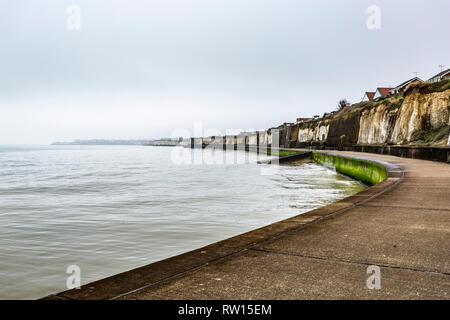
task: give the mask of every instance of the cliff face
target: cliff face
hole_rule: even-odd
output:
[[[373,108],[362,111],[360,119],[360,128],[358,138],[358,144],[384,144],[393,142],[392,136],[399,112],[398,108],[393,108],[385,103]]]
[[[349,146],[357,144],[360,127],[360,121],[361,109],[357,108],[341,116],[335,118],[331,120],[330,125],[328,136],[325,146],[333,147],[340,146]]]
[[[435,84],[423,84],[412,86],[405,92],[404,96],[393,97],[375,102],[363,103],[353,106],[330,119],[321,119],[300,124],[298,135],[298,143],[302,146],[319,145],[327,147],[358,145],[402,145],[414,142],[418,135],[436,131],[434,134],[448,136],[450,121],[450,81],[441,83],[438,89]]]
[[[311,145],[332,146],[336,146],[340,144],[349,145],[356,144],[358,139],[360,111],[359,109],[331,119],[324,119],[302,123],[300,126],[298,133],[298,144],[305,146]]]
[[[300,125],[297,134],[297,141],[301,143],[314,142],[327,141],[328,135],[330,125],[328,120],[320,120],[312,124],[304,124]]]
[[[398,117],[392,135],[392,142],[396,144],[403,144],[411,141],[414,134],[419,131],[436,129],[443,126],[450,125],[450,90],[445,90],[447,91],[427,94],[424,95],[419,93],[408,95],[400,108]]]
[[[412,141],[415,133],[422,131],[433,130],[445,126],[450,125],[450,90],[424,94],[419,93],[415,93],[408,95],[402,101],[397,101],[393,104],[389,102],[383,103],[376,107],[371,109],[367,109],[362,112],[360,120],[360,128],[358,144],[391,144],[398,145],[408,143]]]

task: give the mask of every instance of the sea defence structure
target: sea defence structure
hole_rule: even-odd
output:
[[[338,155],[323,153],[313,152],[312,157],[316,162],[326,166],[348,176],[349,176],[368,185],[375,185],[386,179],[388,174],[387,168],[382,165],[372,161],[350,157],[345,157]]]
[[[71,299],[450,299],[450,186],[450,166],[445,163],[403,158],[386,155],[340,151],[317,150],[309,154],[314,160],[373,186],[360,193],[332,204],[214,244],[85,285],[78,289],[70,290],[43,298],[60,300]]]

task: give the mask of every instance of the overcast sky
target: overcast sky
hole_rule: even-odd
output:
[[[1,0],[0,8],[0,143],[7,144],[47,143],[77,139],[101,138],[134,139],[170,136],[175,129],[192,130],[194,121],[202,121],[205,129],[261,129],[334,110],[340,98],[346,98],[351,102],[358,102],[366,90],[373,90],[378,86],[394,86],[412,77],[416,70],[424,80],[440,71],[438,64],[450,65],[449,17],[450,4],[448,0],[418,1],[312,0],[308,1],[294,0],[83,0]],[[380,29],[369,29],[367,7],[377,5],[381,11]],[[70,4],[80,7],[80,29],[68,29],[67,22],[73,27],[73,13],[66,12]]]

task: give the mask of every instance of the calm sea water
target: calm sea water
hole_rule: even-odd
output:
[[[226,156],[238,163],[214,165],[174,163],[171,158],[172,148],[162,147],[118,146],[0,146],[0,299],[37,298],[66,289],[66,270],[69,265],[78,265],[81,269],[82,284],[166,258],[305,212],[361,191],[364,187],[358,183],[318,165],[310,163],[280,167],[276,175],[261,175],[263,165],[256,165],[257,155],[236,151],[227,151]],[[199,157],[209,164],[211,159],[223,159],[223,151],[204,150]]]

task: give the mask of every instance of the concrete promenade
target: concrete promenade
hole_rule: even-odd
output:
[[[194,251],[86,285],[79,290],[66,291],[46,299],[450,299],[450,164],[364,153],[329,151],[331,153],[380,161],[389,168],[389,176],[385,181],[361,193],[325,207],[307,213]],[[371,290],[366,287],[367,270],[370,265],[380,266],[381,288]]]

